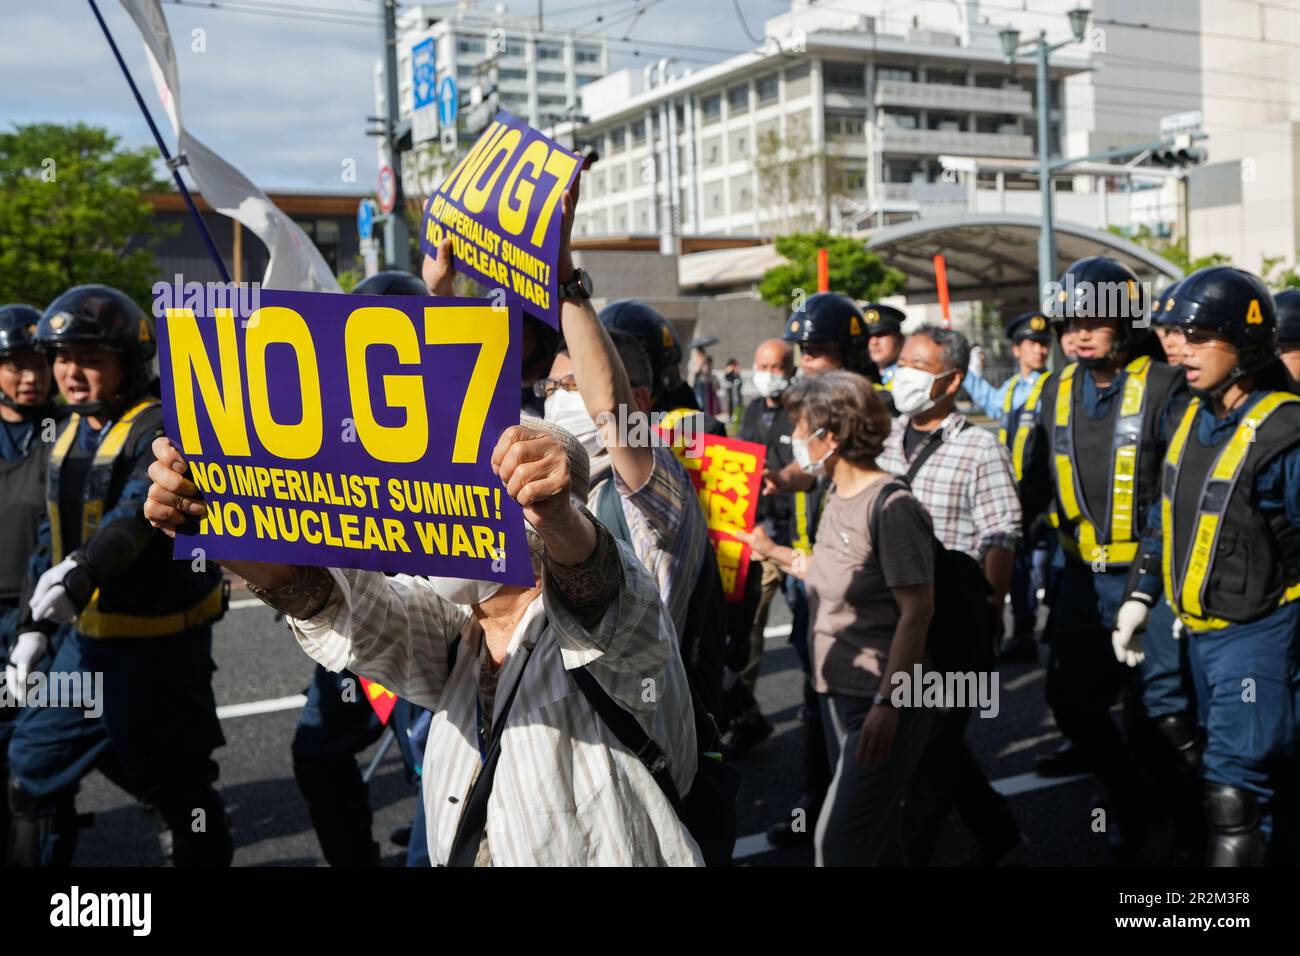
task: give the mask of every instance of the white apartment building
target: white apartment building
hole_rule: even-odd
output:
[[[954,10],[963,4],[892,4],[869,0],[838,0],[826,5],[795,2],[790,13],[765,23],[766,46],[700,70],[675,71],[671,61],[619,72],[585,87],[580,97],[589,122],[574,131],[579,144],[597,150],[601,158],[588,175],[576,231],[581,235],[674,234],[766,234],[816,226],[850,230],[968,206],[972,182],[945,172],[940,155],[1029,162],[1036,153],[1033,70],[1004,63],[995,24],[979,21],[938,24],[921,16],[931,6]],[[1087,52],[1062,50],[1052,61],[1051,135],[1056,153],[1063,126],[1062,79],[1087,68]],[[887,12],[891,8],[907,8],[908,16]],[[1057,32],[1069,33],[1064,15]]]
[[[471,118],[471,94],[476,85],[489,94],[495,81],[495,105],[543,129],[576,112],[581,89],[608,73],[608,53],[604,35],[578,37],[573,33],[537,29],[532,19],[505,16],[493,8],[465,1],[453,7],[448,4],[416,4],[402,9],[397,18],[399,119],[411,119],[413,103],[412,48],[430,38],[434,39],[437,78],[453,77],[458,88],[460,107],[460,141],[472,141],[479,131],[466,128],[466,120]],[[416,145],[403,159],[404,187],[409,195],[427,195],[448,163],[439,141]],[[375,65],[376,115],[384,115],[384,88],[382,64]],[[481,112],[491,116],[486,106]]]

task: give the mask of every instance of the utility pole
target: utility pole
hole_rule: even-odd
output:
[[[1090,10],[1078,6],[1067,12],[1072,38],[1055,44],[1048,44],[1045,30],[1041,30],[1034,39],[1021,43],[1018,29],[1009,26],[998,32],[1007,63],[1032,57],[1036,65],[1036,79],[1038,160],[1041,202],[1038,275],[1040,288],[1037,300],[1040,307],[1057,274],[1057,265],[1049,140],[1050,128],[1050,90],[1049,61],[1052,53],[1066,46],[1084,41]],[[1058,338],[1054,346],[1053,366],[1059,368],[1065,364]],[[1033,47],[1032,52],[1027,56],[1019,52],[1023,46]]]
[[[383,217],[383,254],[386,267],[407,271],[410,267],[410,252],[409,231],[405,218],[405,205],[402,181],[401,155],[397,139],[397,127],[399,115],[396,40],[396,0],[384,0],[384,15],[381,35],[384,55],[386,138],[390,165],[393,169],[395,182],[395,200],[392,212]]]

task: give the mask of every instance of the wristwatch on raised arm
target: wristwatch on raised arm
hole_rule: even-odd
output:
[[[591,299],[594,287],[589,273],[578,266],[567,281],[562,281],[559,286],[560,299]]]

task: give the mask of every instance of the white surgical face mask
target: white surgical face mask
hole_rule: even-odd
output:
[[[579,392],[558,389],[545,399],[544,420],[566,429],[579,441],[590,457],[596,457],[604,452],[604,446],[600,439],[597,425],[588,413],[584,402]]]
[[[447,601],[461,605],[481,604],[498,592],[503,585],[499,582],[486,581],[464,578],[432,577],[428,579],[435,593]]]
[[[790,383],[787,377],[768,371],[761,371],[755,370],[753,374],[753,384],[759,395],[764,398],[774,398],[783,393]]]
[[[802,439],[791,435],[790,439],[793,453],[796,461],[804,472],[813,476],[818,476],[824,473],[826,460],[834,453],[834,449],[830,449],[819,459],[813,460],[807,444],[811,439],[819,436],[823,433],[823,429],[819,429],[808,438]]]
[[[951,372],[938,376],[920,369],[908,367],[897,367],[894,373],[891,386],[892,397],[896,408],[901,415],[909,418],[923,413],[934,407],[937,400],[931,397],[934,384],[941,378],[947,377]]]

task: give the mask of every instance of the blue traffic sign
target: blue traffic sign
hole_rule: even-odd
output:
[[[372,238],[374,221],[376,213],[374,203],[368,199],[364,199],[359,202],[357,213],[357,227],[360,238],[367,239]]]
[[[413,91],[413,109],[417,110],[434,104],[437,90],[436,71],[436,49],[434,40],[429,38],[411,48]]]
[[[450,75],[443,78],[438,90],[438,109],[439,123],[443,128],[454,126],[458,113],[458,92],[454,78]]]

